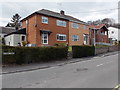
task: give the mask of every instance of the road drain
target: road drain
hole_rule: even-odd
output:
[[[78,68],[76,69],[77,73],[79,71],[85,71],[89,69],[87,68]]]

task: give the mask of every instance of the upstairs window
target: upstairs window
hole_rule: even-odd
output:
[[[86,25],[83,26],[84,30],[86,30]]]
[[[57,26],[61,26],[66,27],[66,21],[58,20],[56,22]]]
[[[42,17],[42,23],[48,24],[48,18],[43,16]]]
[[[74,28],[78,29],[79,27],[77,23],[72,23],[72,28]]]
[[[27,19],[25,23],[26,23],[27,26],[28,24],[28,20]]]
[[[79,40],[79,36],[77,35],[72,35],[72,41],[78,41]]]
[[[57,41],[66,41],[66,35],[64,34],[57,34]]]

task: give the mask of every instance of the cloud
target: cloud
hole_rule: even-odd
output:
[[[17,13],[23,18],[27,16],[36,11],[45,8],[43,9],[48,9],[53,11],[58,12],[61,10],[64,10],[65,12],[65,14],[70,15],[74,17],[78,18],[84,21],[86,21],[100,19],[108,17],[114,18],[116,21],[118,17],[117,12],[116,10],[110,10],[108,9],[116,8],[118,7],[118,3],[117,0],[114,0],[114,4],[113,2],[100,2],[101,1],[103,0],[99,0],[99,2],[93,2],[89,1],[91,2],[76,2],[77,1],[71,2],[64,2],[64,0],[60,0],[60,1],[58,0],[54,2],[36,2],[36,0],[33,1],[35,2],[8,2],[10,3],[6,2],[2,2],[2,14],[0,16],[2,23],[2,25],[6,25],[10,20],[12,16],[16,13]],[[95,12],[91,12],[94,11],[98,11],[101,10],[105,10],[107,11]],[[29,0],[32,1],[34,0]]]

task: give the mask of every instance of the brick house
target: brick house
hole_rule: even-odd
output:
[[[90,25],[90,42],[91,44],[106,44],[109,43],[109,39],[108,39],[108,30],[105,24],[100,24],[100,25]],[[94,41],[95,40],[95,41]],[[95,42],[95,43],[94,43]]]
[[[65,43],[69,45],[83,45],[83,43],[88,44],[89,44],[89,39],[86,38],[88,38],[87,35],[89,36],[89,29],[87,24],[86,26],[86,23],[80,20],[70,16],[67,15],[66,16],[64,11],[60,11],[60,13],[58,13],[51,11],[43,9],[33,13],[25,18],[21,20],[22,24],[22,28],[26,28],[26,41],[30,44],[35,44],[37,46],[52,46],[56,43]],[[77,31],[74,27],[78,27],[76,25],[80,26],[77,29]],[[82,29],[85,28],[85,30]],[[86,42],[83,41],[87,40],[86,41]],[[73,28],[72,27],[73,25]],[[87,36],[84,36],[85,35]]]

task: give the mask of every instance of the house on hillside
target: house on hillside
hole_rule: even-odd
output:
[[[38,11],[33,13],[25,18],[21,20],[22,26],[22,28],[26,28],[26,41],[30,44],[35,44],[37,46],[52,46],[56,44],[54,43],[64,43],[68,45],[82,45],[84,44],[89,45],[89,26],[84,22],[71,16],[66,15],[64,11],[62,9],[59,13],[44,9]]]
[[[23,41],[26,41],[26,29],[24,28],[19,30],[18,30],[14,32],[8,33],[10,34],[5,35],[5,39],[4,37],[5,41],[5,45],[14,46],[21,46]]]
[[[101,24],[99,25],[90,25],[90,44],[94,45],[93,44],[95,45],[96,44],[106,45],[110,45],[108,37],[108,30],[105,24]]]

